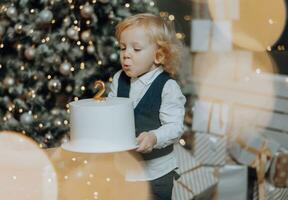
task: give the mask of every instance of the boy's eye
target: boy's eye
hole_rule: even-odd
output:
[[[122,51],[126,49],[125,47],[120,47],[121,52]]]
[[[141,49],[139,48],[134,48],[134,51],[141,51]]]

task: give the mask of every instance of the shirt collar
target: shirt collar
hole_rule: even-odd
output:
[[[144,84],[147,85],[151,84],[158,75],[164,71],[162,67],[160,66],[158,67],[157,67],[151,71],[148,72],[138,78],[136,78],[133,80],[131,81],[135,81],[138,80]]]

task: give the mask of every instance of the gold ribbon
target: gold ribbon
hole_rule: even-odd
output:
[[[208,122],[207,133],[210,133],[211,125],[212,118],[213,104],[211,104],[211,106],[208,112]]]
[[[98,101],[102,101],[105,100],[105,99],[106,98],[101,96],[105,93],[105,85],[103,81],[99,80],[97,80],[96,82],[95,80],[94,87],[95,88],[97,88],[95,89],[99,88],[98,92],[95,94],[93,98]]]
[[[251,165],[251,167],[255,168],[257,173],[257,180],[258,186],[259,200],[265,200],[265,191],[264,187],[265,171],[266,164],[267,160],[270,160],[272,156],[272,154],[267,144],[267,140],[266,139],[262,145],[261,145],[260,149],[257,149],[253,147],[247,145],[245,141],[238,137],[237,138],[237,142],[240,146],[241,148],[246,150],[247,151],[256,155],[256,158]]]
[[[209,109],[208,116],[208,128],[207,132],[210,133],[211,133],[210,129],[211,131],[212,116],[215,110],[216,105],[220,106],[219,107],[218,117],[217,124],[218,122],[218,126],[220,129],[224,129],[223,128],[225,124],[225,123],[222,116],[223,116],[223,107],[224,107],[222,102],[213,102],[215,103],[211,103],[211,108]],[[215,133],[213,134],[220,135],[216,133]],[[216,118],[217,120],[217,117]]]
[[[189,192],[192,193],[192,194],[194,198],[197,194],[190,188],[182,182],[180,181],[182,180],[177,180],[177,184],[178,183]],[[191,169],[185,172],[180,174],[181,176],[192,172],[202,167],[205,167],[201,164],[197,165]],[[216,168],[213,172],[214,178],[218,173],[219,175],[219,170],[217,169]]]
[[[187,186],[183,183],[182,184],[181,180],[178,181],[177,179],[177,181],[180,185],[191,193],[192,193],[193,197],[194,196],[196,195],[193,190],[192,190]],[[194,171],[202,167],[202,164],[200,164],[187,171],[179,175],[183,175]]]
[[[193,192],[194,191],[190,189],[190,188],[180,181],[177,181],[178,183],[179,184],[189,192],[192,193],[193,197],[197,195]]]

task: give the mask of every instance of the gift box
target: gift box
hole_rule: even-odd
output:
[[[214,21],[212,31],[211,46],[211,50],[217,52],[227,52],[232,51],[232,22],[227,20],[222,20],[224,21]]]
[[[229,127],[229,106],[226,104],[217,103],[213,103],[212,108],[212,112],[211,116],[210,127],[208,131],[211,133],[213,133],[224,136],[227,132]]]
[[[212,14],[213,19],[218,21],[225,20],[239,20],[240,18],[239,11],[240,9],[239,4],[239,0],[228,0],[230,1],[222,0],[210,0],[210,3],[211,1],[210,7]]]
[[[270,130],[265,129],[260,132],[259,130],[260,134],[261,134],[265,137],[270,140],[272,140],[280,144],[282,148],[288,149],[288,134],[284,132],[281,132]]]
[[[265,189],[266,199],[273,200],[287,200],[288,198],[288,188],[277,188],[272,185],[268,182],[265,182]]]
[[[189,189],[178,182],[176,181],[174,181],[174,184],[172,194],[172,200],[189,200],[193,199],[193,194]]]
[[[192,155],[192,154],[181,145],[179,143],[174,145],[174,150],[178,163],[178,168],[177,172],[180,174],[182,174],[192,169],[201,165]]]
[[[264,198],[261,199],[259,196],[258,187],[256,183],[254,190],[253,199],[254,200],[287,200],[288,198],[288,188],[278,188],[274,186],[267,181],[265,181],[264,184],[265,191]]]
[[[193,169],[181,175],[181,176],[178,180],[174,182],[174,186],[172,194],[172,199],[175,200],[193,199],[197,200],[204,199],[212,199],[217,183],[217,179],[214,175],[212,170],[210,168],[206,167],[197,167]]]
[[[214,21],[213,23],[211,20],[203,19],[193,19],[191,22],[191,51],[194,52],[207,52],[211,50],[217,52],[227,52],[232,50],[233,49],[232,42],[232,24],[230,20]]]
[[[193,138],[192,147],[192,153],[196,160],[202,164],[203,165],[213,165],[211,166],[225,165],[226,155],[227,155],[226,150],[226,139],[222,137],[215,136],[210,134],[200,133],[195,133]]]
[[[219,171],[219,181],[217,187],[217,199],[222,200],[231,200],[231,197],[233,197],[233,200],[246,200],[247,198],[247,166],[235,165],[224,165],[226,166],[220,168]]]
[[[279,153],[273,157],[269,173],[269,180],[274,186],[279,187],[288,187],[288,154],[286,153]]]
[[[265,187],[264,182],[265,174],[269,168],[271,163],[272,157],[277,151],[279,149],[280,145],[272,140],[270,141],[261,137],[256,135],[252,136],[248,136],[247,127],[245,132],[241,135],[235,135],[235,137],[230,144],[231,145],[229,148],[230,153],[236,161],[243,164],[248,165],[256,169],[257,176],[257,180],[259,199],[261,200],[265,199]],[[253,127],[250,133],[253,134]],[[240,128],[240,132],[242,131]]]
[[[272,157],[279,149],[280,145],[274,141],[265,139],[260,136],[255,136],[257,135],[247,137],[247,135],[237,135],[229,144],[228,150],[231,156],[239,163],[243,164],[248,165],[255,168],[259,166],[261,161],[265,160],[265,163],[262,162],[265,165],[263,171],[267,172],[271,163]],[[251,134],[253,134],[253,129],[251,129]]]
[[[211,117],[211,111],[212,103],[207,101],[197,100],[199,101],[196,101],[194,106],[192,109],[193,115],[192,126],[192,130],[200,132],[208,132],[208,127]]]
[[[199,132],[209,133],[213,133],[224,136],[227,132],[229,127],[229,106],[225,104],[208,102],[209,101],[198,100],[200,101],[196,101],[195,105],[193,108],[193,113],[192,130]]]
[[[211,20],[199,19],[195,19],[191,21],[191,51],[196,52],[204,52],[209,50],[209,45],[212,23],[212,21]]]

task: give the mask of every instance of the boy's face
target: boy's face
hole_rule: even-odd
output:
[[[156,57],[157,46],[150,41],[145,29],[143,26],[131,26],[126,29],[121,33],[120,38],[120,60],[122,68],[126,75],[130,77],[137,77],[154,69],[157,67],[153,63]]]

